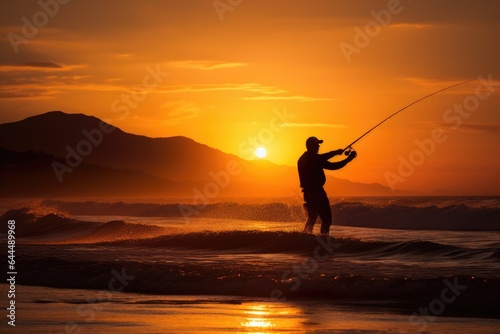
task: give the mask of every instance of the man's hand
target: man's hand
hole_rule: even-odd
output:
[[[352,160],[357,157],[357,152],[353,150],[349,153],[348,157],[351,161]]]

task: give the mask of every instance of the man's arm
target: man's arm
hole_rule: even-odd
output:
[[[343,151],[342,149],[338,149],[338,150],[328,152],[320,155],[324,161],[326,161],[330,159],[335,156],[340,155],[344,152]]]
[[[341,161],[337,162],[333,162],[325,161],[323,165],[323,168],[329,170],[337,170],[342,168],[350,162],[355,158],[357,157],[357,153],[354,151],[352,151],[347,158]]]

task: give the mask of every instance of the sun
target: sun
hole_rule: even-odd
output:
[[[255,150],[255,156],[260,159],[265,158],[267,154],[267,150],[265,148],[261,147],[260,147]]]

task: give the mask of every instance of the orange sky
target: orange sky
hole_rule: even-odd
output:
[[[128,132],[157,137],[184,135],[225,152],[251,159],[254,144],[268,148],[268,160],[278,164],[293,165],[304,150],[304,140],[312,134],[324,140],[323,150],[342,148],[385,117],[418,98],[459,81],[481,77],[495,81],[486,87],[477,81],[428,99],[397,116],[355,145],[360,157],[335,176],[363,182],[375,182],[398,189],[432,190],[442,188],[465,194],[493,194],[500,188],[500,161],[496,147],[500,137],[499,88],[500,30],[498,1],[291,1],[287,0],[203,1],[71,1],[67,4],[47,0],[45,10],[37,1],[5,2],[0,3],[0,123],[9,122],[53,110],[92,115],[108,121]],[[434,129],[442,129],[441,142],[429,144]],[[420,153],[416,141],[427,143],[427,152]],[[458,114],[452,106],[465,104],[468,109]],[[414,161],[404,169],[401,161]]]

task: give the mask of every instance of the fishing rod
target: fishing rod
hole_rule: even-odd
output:
[[[387,117],[383,120],[374,126],[358,138],[355,140],[344,149],[345,155],[347,155],[352,151],[353,151],[352,145],[353,145],[372,131],[391,118],[401,112],[419,102],[434,95],[444,91],[464,84],[472,81],[476,81],[478,79],[473,79],[454,84],[452,85],[434,92],[416,100],[400,109]]]

